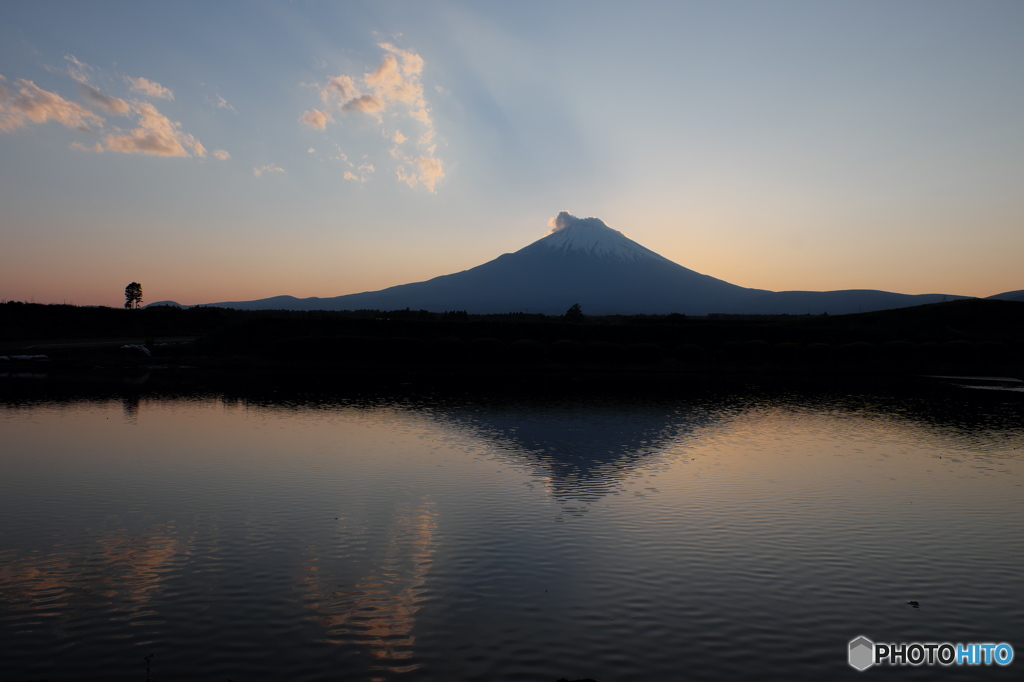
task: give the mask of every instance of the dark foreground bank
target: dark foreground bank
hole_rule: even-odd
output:
[[[159,371],[199,375],[214,373],[273,375],[343,376],[353,381],[462,380],[518,382],[641,382],[673,384],[692,378],[753,376],[817,380],[824,376],[881,379],[925,374],[1024,377],[1024,303],[973,299],[903,309],[844,316],[634,316],[588,317],[584,315],[549,316],[520,314],[475,316],[463,312],[391,311],[311,312],[160,307],[132,310],[7,302],[0,305],[0,371],[9,374],[57,374],[66,376]]]

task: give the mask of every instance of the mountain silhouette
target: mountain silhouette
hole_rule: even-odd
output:
[[[479,314],[519,312],[561,314],[577,302],[586,314],[680,314],[701,315],[713,313],[750,314],[842,314],[911,306],[964,297],[941,294],[910,295],[874,290],[848,290],[825,292],[799,291],[776,292],[743,287],[690,270],[642,246],[596,218],[579,219],[563,211],[556,218],[550,234],[513,253],[504,254],[477,267],[425,281],[330,298],[280,296],[258,300],[211,303],[204,305],[242,309],[334,310],[376,309],[381,310],[410,309],[438,312],[460,309]]]
[[[989,297],[990,299],[1016,301],[1024,301],[1024,290],[1017,290],[1015,291],[1005,292]]]

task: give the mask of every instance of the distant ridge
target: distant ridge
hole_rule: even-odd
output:
[[[875,290],[805,291],[778,292],[742,287],[683,267],[634,241],[595,218],[579,219],[563,211],[554,220],[550,234],[522,248],[470,269],[420,282],[400,285],[380,290],[327,298],[280,296],[256,300],[209,303],[202,305],[243,309],[279,309],[292,310],[423,309],[434,312],[461,310],[478,314],[519,312],[561,314],[577,302],[586,314],[670,314],[705,315],[711,313],[754,314],[844,314],[913,306],[967,297],[947,294],[909,295]]]
[[[1024,301],[1024,290],[1006,292],[988,297],[990,299],[1002,300],[1017,301]]]

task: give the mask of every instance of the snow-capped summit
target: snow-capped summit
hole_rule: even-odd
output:
[[[561,314],[577,303],[586,314],[656,314],[679,313],[700,315],[717,312],[801,314],[827,312],[832,314],[894,308],[943,300],[943,295],[912,296],[879,291],[773,292],[739,286],[688,269],[644,247],[596,218],[577,218],[564,211],[550,221],[551,233],[516,251],[464,271],[380,290],[327,298],[297,299],[287,296],[244,302],[226,302],[206,305],[253,309],[334,310],[378,309],[389,310],[408,308],[434,311],[465,310],[471,313],[499,313],[520,312]]]
[[[581,252],[596,256],[612,257],[627,260],[639,260],[651,258],[663,259],[663,257],[635,242],[620,232],[609,227],[600,219],[592,217],[580,219],[563,210],[550,223],[552,228],[550,233],[535,244],[540,247],[565,253],[572,251]]]
[[[760,290],[748,289],[689,270],[644,247],[595,218],[579,219],[563,211],[548,223],[553,229],[548,235],[512,253],[508,253],[470,269],[420,282],[328,299],[284,301],[280,299],[252,302],[259,306],[316,309],[390,309],[465,310],[474,313],[534,312],[560,315],[577,302],[587,314],[642,313],[703,313],[734,309],[739,302]],[[224,303],[233,308],[251,304]]]

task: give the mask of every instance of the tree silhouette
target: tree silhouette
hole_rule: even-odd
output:
[[[126,309],[137,308],[141,307],[143,293],[141,285],[135,281],[125,287],[125,302],[124,306]]]
[[[582,321],[585,317],[579,303],[576,303],[570,307],[563,316],[566,321],[575,322]]]

